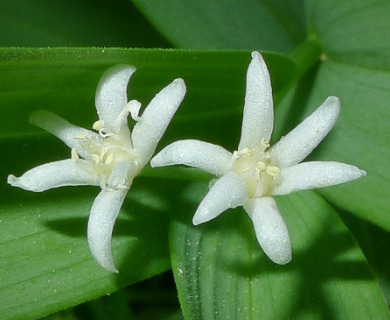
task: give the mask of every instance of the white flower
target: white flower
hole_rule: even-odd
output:
[[[100,186],[102,190],[93,203],[88,222],[88,241],[91,252],[99,264],[109,271],[117,272],[112,260],[111,247],[111,240],[113,227],[123,202],[134,178],[149,161],[155,150],[156,146],[185,95],[186,88],[183,79],[176,79],[155,96],[139,118],[138,113],[141,105],[137,100],[127,101],[127,86],[131,76],[135,71],[135,67],[124,65],[118,65],[107,70],[102,77],[97,88],[95,102],[99,120],[92,125],[98,133],[73,125],[60,117],[47,111],[37,111],[31,115],[30,122],[50,132],[59,138],[71,148],[71,159],[63,160],[45,164],[32,169],[23,174],[20,178],[10,175],[7,180],[11,185],[32,191],[39,192],[58,187],[73,185],[91,185]],[[128,126],[127,119],[129,113],[137,121],[131,134]]]
[[[241,138],[237,151],[231,153],[220,146],[195,140],[177,141],[166,147],[151,160],[152,167],[156,167],[179,164],[200,168],[218,177],[218,179],[200,204],[193,218],[193,223],[197,225],[213,219],[229,208],[243,206],[253,223],[258,242],[268,257],[277,264],[287,264],[291,259],[291,248],[288,230],[272,196],[277,195],[284,195],[297,191],[336,185],[362,177],[366,173],[354,166],[336,162],[326,162],[318,161],[301,163],[322,140],[335,124],[340,110],[339,98],[330,97],[312,114],[271,148],[269,144],[273,127],[274,116],[271,84],[268,70],[260,53],[253,52],[247,75],[247,84]]]

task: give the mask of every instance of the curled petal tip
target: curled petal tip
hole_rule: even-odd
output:
[[[336,96],[329,96],[326,100],[333,103],[340,104],[340,99]]]
[[[182,78],[178,78],[174,80],[173,80],[168,87],[171,87],[174,93],[175,91],[178,96],[175,98],[179,100],[179,104],[182,101],[186,92],[186,86],[184,81]],[[173,94],[172,97],[173,99]]]
[[[160,157],[158,153],[157,155],[153,157],[150,161],[150,165],[152,168],[164,166],[164,162],[161,156]]]
[[[258,51],[254,51],[251,53],[251,57],[253,58],[257,58],[262,56],[261,55]]]
[[[334,96],[330,96],[325,100],[326,101],[322,104],[329,108],[334,108],[338,113],[340,109],[340,99],[338,97]]]
[[[185,86],[185,83],[183,79],[182,78],[178,78],[176,79],[172,82],[172,86]]]
[[[136,68],[133,66],[125,64],[118,64],[109,68],[103,73],[102,80],[105,80],[109,78],[110,77],[114,76],[119,73],[123,72],[127,74],[129,76],[136,71]]]
[[[18,180],[19,179],[15,176],[11,174],[7,177],[7,183],[11,185],[12,186],[17,186]]]
[[[40,186],[38,181],[36,179],[26,178],[22,176],[23,177],[17,177],[11,174],[7,178],[7,183],[14,187],[18,187],[28,191],[39,192],[43,191],[43,190]]]
[[[212,212],[210,212],[209,208],[206,207],[201,203],[194,215],[192,221],[193,225],[197,226],[198,225],[209,221],[215,218],[217,216]]]
[[[205,223],[205,219],[203,219],[200,217],[198,216],[200,215],[194,215],[193,219],[192,220],[193,225],[197,226],[198,225],[203,223],[204,221]]]
[[[275,263],[281,265],[285,265],[291,262],[292,258],[291,245],[281,248],[282,250],[279,251],[277,255],[271,256],[273,255],[268,255],[269,258]]]

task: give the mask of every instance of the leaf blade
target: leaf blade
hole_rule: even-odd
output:
[[[242,211],[227,212],[220,219],[202,227],[189,226],[189,217],[180,217],[171,223],[170,234],[170,246],[174,273],[184,314],[187,319],[207,319],[211,317],[216,319],[237,318],[278,318],[317,319],[321,317],[339,319],[365,314],[369,318],[389,318],[387,309],[374,278],[371,273],[359,248],[333,210],[319,197],[313,193],[307,192],[278,199],[278,203],[288,225],[293,245],[293,261],[284,267],[270,263],[261,251],[256,242],[249,219],[241,215]],[[355,301],[365,301],[357,307]]]

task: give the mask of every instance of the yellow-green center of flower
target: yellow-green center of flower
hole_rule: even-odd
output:
[[[233,153],[233,161],[232,170],[239,174],[244,181],[247,188],[249,197],[260,197],[270,195],[272,194],[272,188],[274,181],[280,174],[280,168],[274,165],[268,152],[266,151],[269,146],[269,142],[262,140],[260,144],[254,148],[244,148]]]
[[[98,173],[101,178],[101,187],[104,188],[108,182],[116,165],[121,163],[128,162],[126,163],[133,162],[128,167],[133,173],[128,172],[128,174],[133,175],[134,169],[138,167],[139,161],[137,152],[133,147],[131,141],[122,139],[118,135],[111,133],[105,133],[104,122],[101,120],[97,120],[93,125],[93,129],[97,130],[102,140],[95,137],[90,138],[85,136],[78,136],[74,138],[80,140],[81,144],[88,153],[88,157],[84,158],[92,165],[94,171]],[[81,158],[75,149],[71,149],[71,157],[74,161]],[[127,176],[127,172],[124,172],[124,184],[127,182],[131,183],[133,177]],[[139,168],[134,170],[135,172],[140,169]],[[81,162],[80,165],[85,166]]]

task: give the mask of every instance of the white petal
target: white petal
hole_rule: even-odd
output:
[[[181,79],[177,79],[158,93],[149,104],[143,113],[140,120],[135,125],[132,135],[132,139],[134,147],[140,156],[140,167],[142,167],[149,161],[152,156],[159,141],[164,133],[172,118],[184,97],[186,91],[185,82]]]
[[[226,210],[230,208],[235,208],[241,205],[243,205],[247,198],[247,190],[242,179],[235,172],[229,172],[220,178],[211,188],[200,204],[193,218],[193,224],[196,225],[212,220]]]
[[[173,143],[166,147],[155,156],[150,162],[152,167],[157,167],[181,164],[202,169],[210,173],[219,177],[226,173],[230,168],[232,154],[220,146],[213,144],[196,140],[182,140]]]
[[[271,82],[267,67],[260,53],[256,52],[252,52],[252,60],[248,68],[247,75],[246,93],[243,119],[241,135],[241,139],[239,144],[238,151],[246,147],[250,148],[260,143],[262,139],[265,139],[268,143],[272,134],[274,117]]]
[[[272,197],[261,197],[248,202],[244,207],[253,222],[257,239],[265,254],[275,263],[283,265],[291,261],[292,257],[290,240],[286,224],[281,216],[274,200]]]
[[[366,174],[366,172],[354,166],[338,162],[314,161],[316,162],[304,162],[288,168],[283,169],[278,179],[278,184],[273,187],[273,194],[278,195],[284,195],[298,191],[319,188],[336,185],[360,178]]]
[[[127,187],[128,188],[130,187],[135,176],[137,172],[137,167],[134,162],[135,161],[122,161],[113,165],[112,171],[110,176],[107,182],[107,185],[115,189]]]
[[[22,188],[29,191],[40,192],[50,189],[65,186],[88,185],[94,185],[98,186],[100,182],[99,176],[92,170],[84,160],[75,160],[69,159],[67,160],[57,161],[41,165],[30,170],[25,173],[19,178],[12,175],[8,175],[8,183],[13,186]]]
[[[89,150],[87,150],[85,142],[86,140],[95,141],[98,143],[103,139],[98,134],[94,132],[74,125],[70,123],[66,120],[59,116],[51,112],[43,110],[38,110],[30,115],[29,122],[51,133],[60,139],[68,146],[76,150],[78,154],[84,158],[89,158],[90,154]]]
[[[306,158],[312,151],[326,136],[333,127],[338,117],[340,109],[340,100],[336,97],[328,97],[323,104],[300,124],[277,143],[269,149],[270,154],[275,164],[281,167],[288,167],[297,164]]]
[[[127,98],[127,86],[131,76],[136,70],[134,67],[127,65],[122,64],[111,67],[103,74],[98,85],[95,97],[95,103],[99,119],[104,121],[104,125],[107,131],[116,133],[114,123],[128,101]]]
[[[115,190],[109,189],[111,190],[102,190],[95,200],[92,206],[88,222],[88,231],[87,229],[89,247],[95,259],[102,267],[111,272],[118,272],[114,265],[111,250],[111,241],[113,228],[123,202],[129,189],[121,189]]]

